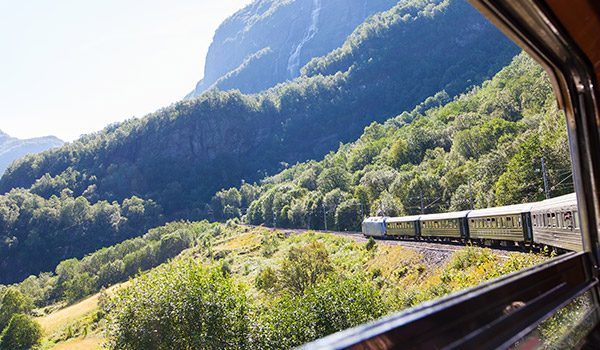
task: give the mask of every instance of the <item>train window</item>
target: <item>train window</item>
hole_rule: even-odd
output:
[[[551,213],[551,223],[552,227],[557,227],[556,213],[555,215],[555,213]]]
[[[520,216],[517,216],[518,227],[520,228],[522,227],[521,218]]]
[[[557,226],[558,228],[562,228],[564,227],[563,222],[563,217],[562,213],[558,212],[560,213],[556,213],[557,222]]]
[[[542,227],[547,227],[547,217],[546,215],[542,215]]]
[[[579,218],[578,213],[577,211],[573,211],[573,228],[579,228]]]

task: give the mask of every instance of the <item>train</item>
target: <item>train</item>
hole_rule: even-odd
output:
[[[572,193],[565,195],[537,202],[474,210],[468,210],[456,212],[418,215],[399,217],[369,217],[363,220],[362,232],[366,237],[408,239],[467,243],[488,246],[551,248],[555,252],[583,251],[582,237],[580,230],[580,222],[576,194]]]

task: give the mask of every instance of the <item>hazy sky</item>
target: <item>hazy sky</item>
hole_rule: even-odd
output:
[[[81,135],[100,130],[110,123],[144,115],[182,99],[202,77],[205,57],[214,32],[222,21],[252,1],[246,0],[105,0],[98,1],[73,0],[0,0],[0,129],[13,137],[24,138],[54,135],[66,141],[72,141]]]

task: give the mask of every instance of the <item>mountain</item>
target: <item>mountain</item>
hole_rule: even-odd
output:
[[[32,154],[39,153],[54,147],[58,147],[63,145],[65,142],[53,136],[41,137],[21,140],[10,136],[0,130],[0,174],[2,174],[12,161],[28,154]]]
[[[283,227],[360,231],[363,216],[419,215],[424,202],[426,214],[470,209],[470,193],[476,209],[544,200],[541,158],[545,158],[552,197],[573,192],[571,168],[565,117],[558,108],[548,76],[534,60],[522,53],[492,79],[446,104],[438,93],[410,112],[406,112],[381,124],[373,122],[355,142],[341,145],[336,152],[331,152],[318,162],[313,160],[295,165],[276,175],[263,179],[260,186],[245,184],[240,187],[219,191],[212,200],[212,209],[216,217],[223,221],[246,213],[245,219],[249,224]],[[324,214],[328,219],[325,227]]]
[[[238,91],[211,90],[194,99],[179,102],[142,118],[111,125],[100,131],[63,146],[39,154],[27,156],[12,163],[0,180],[0,236],[0,283],[17,280],[31,273],[44,270],[69,257],[81,257],[87,252],[139,235],[149,228],[168,220],[216,218],[217,214],[208,204],[218,190],[261,180],[267,174],[274,174],[296,162],[321,158],[341,143],[356,140],[373,121],[383,122],[423,102],[439,104],[492,76],[512,59],[520,50],[464,1],[414,1],[401,1],[389,10],[370,17],[351,34],[341,47],[322,57],[311,60],[301,71],[301,76],[257,94],[243,94]],[[43,264],[28,258],[33,254],[39,256]],[[19,270],[11,270],[9,266],[19,266]],[[438,96],[433,102],[428,96]]]
[[[257,0],[236,13],[221,24],[217,30],[207,53],[203,79],[198,82],[194,90],[185,97],[189,99],[198,96],[208,89],[215,87],[221,90],[237,89],[244,93],[256,93],[274,86],[278,83],[298,77],[301,69],[311,58],[325,55],[342,44],[348,35],[369,16],[396,6],[397,0]]]

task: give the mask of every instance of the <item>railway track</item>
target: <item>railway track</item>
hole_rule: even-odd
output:
[[[465,248],[464,244],[445,242],[438,242],[418,241],[398,239],[376,239],[377,244],[382,245],[398,245],[404,248],[414,250],[423,255],[424,262],[431,267],[442,267],[450,257],[456,252]],[[315,232],[326,233],[338,236],[351,238],[360,243],[365,243],[369,240],[361,232],[339,231],[326,231],[299,229],[276,229],[283,232],[287,235],[300,234],[310,231]],[[507,259],[510,253],[526,254],[525,252],[517,250],[514,248],[489,248],[492,253],[496,254],[500,259]]]

